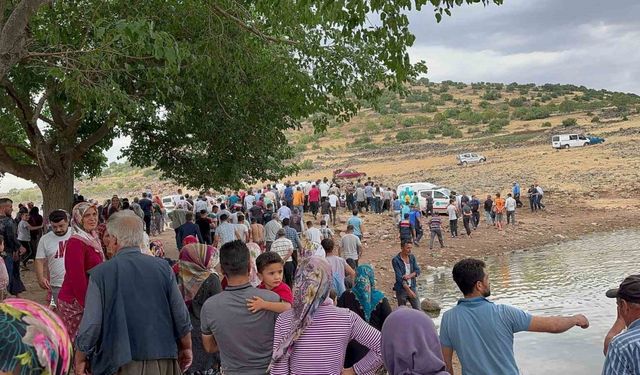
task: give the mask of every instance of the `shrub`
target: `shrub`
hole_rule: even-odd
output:
[[[376,124],[372,122],[368,122],[366,125],[366,130],[371,132],[376,133],[380,130],[380,127]]]
[[[436,106],[431,104],[422,104],[420,107],[420,112],[424,112],[429,113],[437,112],[438,110]]]
[[[396,141],[401,142],[406,142],[411,140],[412,138],[412,136],[411,131],[407,130],[402,130],[398,132],[395,137]]]
[[[577,125],[577,120],[574,118],[568,118],[562,121],[562,125],[566,127],[575,126]]]
[[[467,133],[471,134],[480,132],[479,128],[477,127],[471,127],[467,129]]]
[[[298,165],[300,169],[305,170],[313,169],[314,165],[313,166],[313,161],[309,159],[306,159],[303,161]]]
[[[495,90],[487,90],[482,97],[483,100],[492,101],[497,100],[501,98],[501,94],[497,91]]]
[[[362,129],[358,126],[354,126],[354,127],[349,128],[350,132],[355,133],[359,133],[361,130]]]
[[[371,143],[372,141],[372,139],[368,136],[364,135],[366,136],[362,136],[355,139],[352,143],[355,146],[360,146]]]
[[[481,123],[483,119],[482,115],[478,113],[474,112],[470,110],[465,110],[461,112],[460,112],[457,118],[464,123],[473,125]]]
[[[547,121],[548,122],[544,122],[541,126],[541,127],[546,128],[552,127],[552,124],[551,123]]]
[[[453,95],[452,95],[448,93],[444,93],[440,95],[440,99],[443,101],[449,101],[453,100]]]
[[[591,123],[598,123],[600,122],[600,118],[598,116],[594,116],[591,120]]]
[[[483,100],[479,103],[479,107],[485,109],[487,109],[490,105],[489,101]]]
[[[526,98],[522,97],[520,97],[518,98],[512,99],[508,101],[509,106],[514,107],[522,107],[526,101]]]
[[[507,119],[493,119],[489,124],[488,129],[487,127],[487,132],[493,134],[498,133],[503,130],[503,128],[509,124],[509,120]]]
[[[402,105],[400,101],[396,99],[395,99],[391,101],[389,105],[389,109],[391,113],[401,113],[403,110]]]
[[[451,135],[451,138],[463,138],[463,134],[462,134],[461,130],[457,129],[455,129]]]

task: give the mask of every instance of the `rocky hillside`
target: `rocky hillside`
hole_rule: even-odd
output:
[[[309,179],[332,175],[333,170],[339,168],[356,168],[388,185],[412,181],[429,181],[458,190],[476,191],[483,193],[505,188],[515,179],[526,185],[537,180],[552,191],[591,198],[606,197],[609,203],[616,197],[638,196],[640,192],[637,171],[640,166],[640,96],[591,89],[570,85],[552,85],[476,83],[468,84],[453,82],[432,83],[424,78],[408,88],[408,93],[402,97],[388,91],[375,103],[363,102],[360,114],[347,123],[330,122],[326,132],[316,134],[310,124],[297,131],[288,133],[289,142],[298,155],[294,161],[303,167],[299,174],[290,179]],[[176,189],[172,183],[159,180],[159,173],[150,169],[135,169],[126,164],[111,164],[98,179],[77,182],[76,186],[82,194],[103,199],[115,194],[133,197],[150,186],[155,193],[168,194]],[[570,132],[589,134],[606,137],[606,143],[586,148],[556,151],[550,147],[551,135]],[[465,152],[479,152],[487,157],[488,163],[461,168],[455,165],[455,155]],[[10,192],[15,201],[39,201],[39,192],[36,188]]]

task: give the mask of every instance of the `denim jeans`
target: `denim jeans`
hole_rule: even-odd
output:
[[[485,219],[488,225],[493,225],[494,223],[494,221],[491,214],[491,211],[485,211]]]

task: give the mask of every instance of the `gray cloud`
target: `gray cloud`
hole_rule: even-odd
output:
[[[411,27],[417,38],[414,47],[409,50],[413,60],[424,59],[430,67],[428,76],[434,80],[482,81],[552,83],[572,83],[584,85],[589,87],[640,93],[640,52],[638,48],[640,37],[640,26],[637,22],[637,17],[640,13],[640,3],[635,0],[621,0],[603,5],[602,1],[592,0],[506,0],[503,6],[465,6],[455,9],[452,17],[444,17],[441,23],[437,25],[431,12],[410,13]]]

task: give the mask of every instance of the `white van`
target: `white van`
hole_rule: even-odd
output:
[[[566,149],[572,147],[581,147],[590,145],[590,140],[585,135],[575,134],[561,134],[552,136],[552,147],[558,149]]]
[[[422,211],[426,211],[427,199],[430,195],[433,199],[434,211],[438,213],[445,213],[448,205],[451,193],[449,189],[440,187],[431,183],[424,182],[422,183],[414,183],[402,184],[397,187],[397,192],[398,196],[408,188],[413,192],[418,192],[420,208]]]

